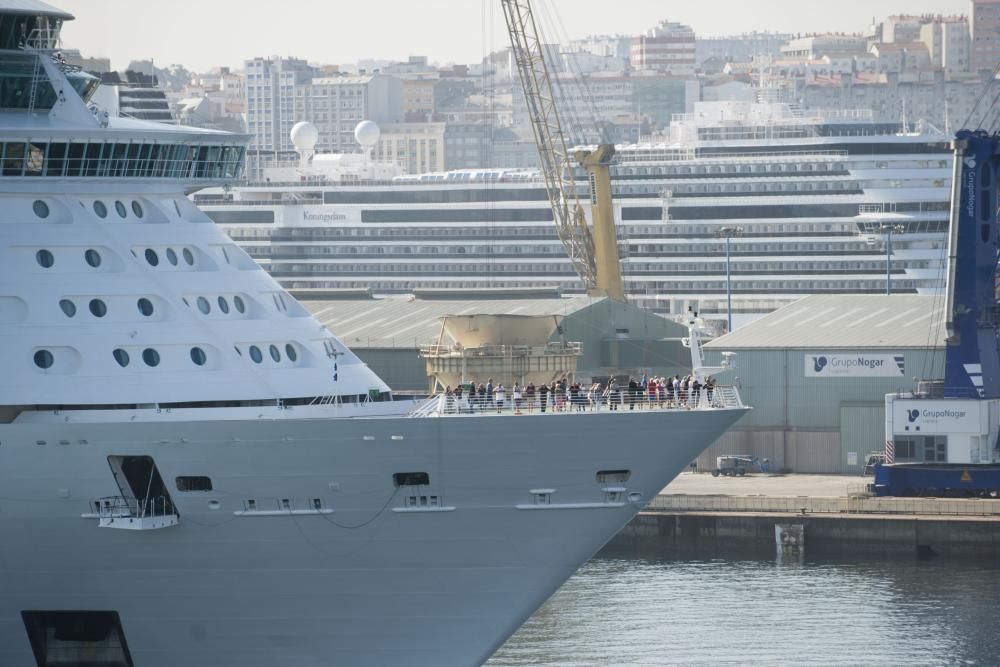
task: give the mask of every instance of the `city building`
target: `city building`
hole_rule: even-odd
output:
[[[652,70],[671,74],[677,76],[685,76],[693,74],[696,66],[696,38],[692,28],[684,24],[664,21],[644,34],[634,38],[630,50],[630,64],[634,70]]]
[[[934,17],[921,26],[919,39],[928,47],[931,67],[944,69],[949,76],[970,71],[970,32],[968,20],[964,17]]]
[[[759,57],[779,57],[782,47],[795,36],[785,33],[752,31],[752,32],[729,36],[697,37],[695,47],[697,64],[702,68],[709,59],[717,59],[723,62],[747,62]]]
[[[253,137],[250,147],[250,158],[259,153],[262,160],[291,157],[295,151],[290,139],[291,128],[297,121],[308,120],[315,124],[319,132],[318,150],[325,152],[338,152],[355,149],[353,131],[358,122],[367,119],[383,124],[401,121],[403,116],[402,83],[398,78],[377,74],[318,76],[318,72],[304,61],[290,58],[256,59],[246,61],[247,131]],[[253,171],[255,164],[248,167]]]
[[[1000,0],[972,0],[971,5],[970,23],[971,29],[971,61],[970,66],[973,71],[992,70],[1000,63]]]
[[[445,170],[445,138],[446,124],[442,122],[426,122],[424,123],[390,123],[381,125],[381,136],[374,150],[374,159],[379,162],[386,162],[401,166],[407,173],[416,174]]]
[[[783,58],[803,58],[816,61],[824,56],[837,56],[862,54],[868,51],[868,39],[862,35],[837,33],[824,33],[792,39],[780,49]]]

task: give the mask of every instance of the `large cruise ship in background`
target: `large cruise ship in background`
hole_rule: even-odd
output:
[[[0,0],[0,262],[0,361],[6,373],[0,389],[0,664],[4,667],[225,667],[426,665],[460,667],[481,664],[573,573],[694,458],[746,412],[732,387],[690,408],[514,414],[510,410],[458,414],[393,398],[389,387],[186,198],[186,193],[235,181],[245,156],[246,137],[113,116],[92,101],[100,81],[66,62],[57,51],[62,23],[74,17],[39,0]],[[353,237],[344,245],[368,250]]]
[[[726,236],[730,237],[733,309],[738,323],[813,293],[885,293],[887,243],[891,243],[891,288],[894,293],[934,293],[942,290],[951,166],[945,134],[928,124],[876,123],[868,112],[810,112],[785,103],[700,102],[693,113],[676,117],[662,143],[618,146],[613,176],[623,270],[629,301],[663,314],[681,314],[691,307],[722,319],[726,312]],[[540,175],[529,170],[488,170],[406,175],[367,160],[365,154],[311,157],[309,141],[301,144],[302,164],[275,169],[267,180],[198,193],[194,201],[285,288],[369,288],[376,294],[407,293],[416,288],[522,287],[559,286],[564,294],[579,294],[583,289],[557,237]]]

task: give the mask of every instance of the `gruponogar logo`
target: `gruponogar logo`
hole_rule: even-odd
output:
[[[976,197],[975,182],[975,172],[977,164],[974,156],[970,156],[963,161],[968,170],[965,183],[967,193],[966,210],[968,216],[975,216],[975,201]]]
[[[822,371],[826,366],[828,362],[827,358],[824,356],[819,356],[817,357],[812,357],[814,371],[818,373]]]
[[[912,409],[907,411],[908,422],[912,423],[916,421],[920,415],[920,411],[917,409]]]

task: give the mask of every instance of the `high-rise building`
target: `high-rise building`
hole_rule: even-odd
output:
[[[972,0],[970,21],[971,29],[971,70],[976,71],[985,69],[992,70],[1000,61],[1000,0]]]
[[[287,157],[295,152],[289,136],[295,122],[306,120],[315,124],[319,134],[316,150],[324,152],[341,152],[355,150],[354,128],[361,120],[372,120],[380,124],[401,121],[403,112],[401,80],[393,77],[377,74],[322,76],[304,61],[295,59],[257,59],[246,61],[247,77],[247,130],[253,137],[250,147],[251,158],[258,153],[263,159]]]
[[[928,48],[932,67],[944,69],[950,75],[969,71],[970,32],[968,20],[963,16],[956,16],[944,17],[937,16],[931,18],[921,25],[919,38]]]
[[[636,36],[631,44],[630,61],[634,70],[653,70],[678,75],[688,75],[693,73],[696,63],[695,33],[690,26],[664,21],[644,35]]]

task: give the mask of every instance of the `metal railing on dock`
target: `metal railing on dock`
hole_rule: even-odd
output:
[[[574,398],[572,394],[562,395],[547,394],[543,407],[541,395],[537,394],[530,398],[526,396],[518,400],[512,399],[512,393],[506,392],[503,400],[478,394],[473,397],[466,395],[437,394],[427,399],[408,413],[408,417],[439,417],[507,414],[511,415],[610,412],[631,412],[731,409],[744,407],[738,390],[735,386],[719,385],[710,392],[703,388],[696,394],[690,391],[676,394],[672,398],[650,399],[644,392],[630,396],[627,388],[612,394],[605,392],[581,392]]]
[[[786,496],[782,497],[760,496],[660,495],[651,500],[646,509],[653,512],[773,513],[806,514],[873,514],[1000,517],[1000,499],[962,498],[915,498],[875,497],[864,493],[850,492],[845,497]]]

